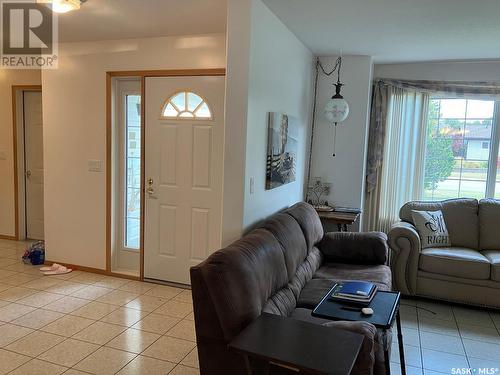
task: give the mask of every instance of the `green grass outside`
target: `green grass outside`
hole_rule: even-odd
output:
[[[424,190],[424,200],[440,200],[453,198],[457,198],[457,190],[449,190],[441,189],[435,191],[433,196],[432,191],[428,190]],[[484,191],[480,192],[471,190],[465,190],[462,188],[460,193],[460,197],[464,197],[471,198],[481,199],[485,197]],[[497,193],[496,196],[500,197],[500,194]]]

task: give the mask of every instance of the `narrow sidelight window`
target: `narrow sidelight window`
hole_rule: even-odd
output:
[[[141,128],[140,105],[141,99],[139,95],[126,95],[125,99],[126,103],[125,108],[126,127],[125,134],[125,182],[126,191],[124,195],[124,244],[124,248],[135,249],[140,249],[140,238],[141,196],[140,192],[141,184]]]

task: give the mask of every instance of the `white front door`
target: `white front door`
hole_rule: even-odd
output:
[[[39,91],[24,91],[23,97],[24,137],[25,161],[26,223],[26,237],[30,239],[44,239],[44,209],[43,194],[44,190],[43,165],[43,137],[42,114],[42,93]]]
[[[144,276],[148,278],[186,284],[190,284],[189,268],[205,259],[208,255],[219,248],[221,244],[222,190],[224,119],[224,77],[210,76],[200,77],[158,77],[146,78],[145,89],[145,207]]]

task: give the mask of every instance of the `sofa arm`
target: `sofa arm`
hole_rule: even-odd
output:
[[[328,327],[333,327],[360,334],[364,336],[362,346],[352,370],[350,374],[363,375],[372,375],[375,364],[375,343],[377,331],[374,325],[361,321],[352,322],[348,321],[331,321],[322,325]]]
[[[320,244],[320,249],[327,261],[361,264],[386,264],[388,252],[387,241],[387,236],[381,232],[330,232],[325,234]]]
[[[416,293],[416,287],[418,266],[421,247],[420,238],[416,229],[412,224],[405,222],[400,222],[393,225],[388,235],[388,240],[389,246],[393,252],[391,258],[391,265],[393,276],[394,287],[404,294],[413,295]]]

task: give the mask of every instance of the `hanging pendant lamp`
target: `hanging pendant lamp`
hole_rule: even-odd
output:
[[[340,56],[337,60],[336,64],[334,68],[330,74],[337,69],[337,82],[334,84],[335,88],[335,94],[327,102],[324,109],[324,115],[327,120],[334,125],[334,130],[333,151],[332,156],[335,157],[337,123],[344,121],[348,117],[349,111],[349,106],[347,102],[341,94],[341,89],[343,85],[340,81],[340,73],[342,62],[342,57]]]

